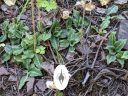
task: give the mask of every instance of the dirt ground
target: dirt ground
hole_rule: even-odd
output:
[[[55,60],[57,56],[56,52],[51,44],[51,41],[49,40],[40,43],[46,46],[46,50],[44,55],[41,55],[43,59],[41,72],[43,73],[42,76],[38,76],[29,78],[25,84],[22,89],[18,89],[19,84],[20,80],[24,73],[25,69],[22,64],[20,65],[13,61],[13,58],[6,62],[2,63],[3,57],[2,57],[5,52],[3,47],[0,47],[0,96],[128,96],[128,60],[125,60],[124,67],[122,68],[119,62],[115,61],[108,65],[106,61],[106,57],[108,52],[105,48],[107,45],[109,33],[113,30],[117,32],[117,38],[119,33],[121,38],[126,37],[124,38],[128,39],[128,32],[125,36],[122,32],[126,32],[125,29],[128,30],[128,2],[126,3],[118,4],[120,0],[112,0],[106,5],[102,6],[98,0],[91,0],[95,6],[94,10],[90,12],[86,11],[84,13],[80,6],[74,7],[77,1],[78,0],[56,0],[57,2],[58,8],[49,12],[43,9],[39,11],[36,5],[36,0],[32,3],[34,4],[34,11],[35,29],[37,34],[37,25],[40,16],[41,22],[46,30],[49,30],[52,26],[54,19],[57,19],[62,27],[65,27],[66,21],[65,19],[62,19],[61,15],[64,10],[67,10],[71,12],[71,17],[74,9],[80,12],[80,16],[83,16],[89,23],[89,25],[81,30],[83,32],[82,37],[78,43],[74,45],[75,50],[74,53],[69,52],[68,49],[70,47],[64,48],[60,48],[58,51],[63,59],[65,65],[69,71],[70,74],[72,75],[69,81],[69,83],[66,89],[62,91],[60,91],[53,89],[48,89],[45,84],[47,80],[52,80],[53,72],[54,68],[59,64]],[[19,0],[12,6],[7,6],[3,0],[0,3],[0,35],[2,36],[3,32],[2,25],[4,21],[8,19],[12,21],[18,16],[21,11],[26,0]],[[120,23],[123,19],[114,20],[110,20],[109,26],[105,29],[105,33],[99,33],[94,30],[94,26],[95,27],[99,28],[101,23],[100,18],[106,16],[104,12],[105,9],[113,5],[117,5],[119,9],[117,10],[119,11],[109,16],[121,15],[127,23]],[[28,4],[21,16],[21,21],[29,27],[29,31],[33,31],[32,13],[31,4]],[[8,39],[3,43],[7,44],[12,40]],[[122,48],[123,51],[128,50],[127,44],[124,48]],[[128,0],[122,0],[123,3]],[[73,28],[76,30],[78,29]]]

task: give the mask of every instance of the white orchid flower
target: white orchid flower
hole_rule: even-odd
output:
[[[69,80],[71,76],[69,73],[69,72],[66,67],[65,65],[58,65],[55,70],[54,72],[53,81],[47,81],[46,84],[48,88],[53,89],[63,90],[67,87]]]

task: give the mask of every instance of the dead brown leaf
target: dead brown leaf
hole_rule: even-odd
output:
[[[93,3],[89,2],[90,3],[86,3],[84,7],[85,10],[87,11],[91,11],[95,9],[95,5]]]
[[[66,56],[66,59],[70,61],[74,60],[74,57],[75,53],[69,52],[68,52]]]
[[[62,15],[62,19],[68,19],[70,14],[70,11],[66,10],[64,11],[63,11]]]
[[[82,0],[81,1],[77,1],[75,5],[76,6],[77,6],[81,7],[87,11],[92,11],[95,7],[95,5],[91,2],[89,1],[87,4],[86,1]]]
[[[119,4],[124,4],[128,2],[128,0],[114,0],[114,3]]]
[[[42,79],[38,81],[35,86],[35,91],[40,91],[44,92],[47,88],[46,85],[46,81],[43,79]]]
[[[8,81],[11,81],[16,82],[17,81],[17,77],[13,75],[10,75],[8,79]]]
[[[33,92],[33,88],[35,80],[35,78],[29,78],[27,84],[27,91],[28,95],[31,95]]]
[[[9,75],[9,73],[4,67],[0,67],[0,76],[3,75]]]
[[[117,31],[117,35],[118,39],[128,39],[128,20],[122,20],[120,23],[118,33]],[[126,49],[128,49],[128,41],[125,46]]]
[[[43,62],[41,67],[48,73],[52,76],[54,72],[54,62],[49,63],[51,62]]]

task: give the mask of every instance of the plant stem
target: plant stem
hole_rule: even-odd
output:
[[[82,25],[81,29],[83,30],[84,26],[84,22],[85,18],[84,20],[85,16],[84,18],[85,14],[85,9],[83,9],[83,13],[82,20]]]
[[[58,63],[56,59],[55,55],[52,49],[51,44],[49,47],[52,54],[54,60],[57,65]]]
[[[56,50],[55,50],[57,55],[57,59],[59,64],[64,64],[64,61],[60,53]]]
[[[29,2],[29,0],[27,0],[23,7],[21,13],[20,11],[19,17],[22,15],[26,8]]]
[[[35,19],[34,12],[34,0],[31,0],[31,4],[32,14],[32,26],[34,34],[33,41],[34,47],[33,45],[34,49],[33,47],[35,53],[36,47],[36,37],[35,26],[35,22],[34,17]]]

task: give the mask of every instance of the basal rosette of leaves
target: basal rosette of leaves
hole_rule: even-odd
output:
[[[45,37],[42,39],[43,41],[50,40],[52,47],[56,50],[64,49],[69,48],[69,49],[70,52],[74,52],[75,48],[73,47],[78,43],[78,41],[79,43],[83,33],[80,32],[82,31],[78,31],[81,29],[82,23],[85,29],[89,24],[88,20],[85,19],[84,21],[83,18],[80,16],[80,12],[75,10],[73,10],[73,12],[72,16],[68,17],[70,18],[66,20],[66,24],[62,26],[61,25],[59,20],[54,20],[52,25],[49,32],[49,29],[47,33],[47,29],[42,35],[42,37]]]
[[[11,22],[8,20],[5,21],[2,25],[2,36],[0,38],[0,42],[4,42],[5,44],[4,50],[5,52],[2,57],[2,63],[3,63],[7,62],[11,60],[13,62],[17,64],[21,64],[25,68],[24,75],[21,79],[19,86],[19,89],[21,89],[25,83],[26,81],[29,77],[40,76],[42,75],[42,72],[40,70],[40,65],[43,59],[41,55],[43,55],[45,52],[45,47],[39,43],[42,41],[38,40],[37,43],[36,49],[34,52],[33,47],[33,41],[34,37],[32,33],[30,31],[29,33],[29,28],[21,21],[17,18],[15,20]],[[37,38],[39,35],[40,34],[37,34]]]
[[[107,60],[107,64],[109,64],[115,61],[118,61],[121,65],[122,69],[124,67],[124,63],[126,62],[124,62],[127,58],[128,60],[128,51],[122,51],[122,50],[125,45],[127,41],[128,40],[124,39],[116,40],[116,35],[115,37],[116,33],[117,32],[111,32],[108,39],[108,43],[106,48],[108,51],[109,52],[106,58]]]
[[[105,10],[105,14],[107,15],[100,17],[100,21],[101,23],[99,27],[93,26],[92,27],[97,33],[101,35],[107,32],[107,30],[112,20],[117,20],[126,19],[121,15],[113,15],[118,12],[119,9],[117,5],[113,5],[111,6],[106,9]]]

